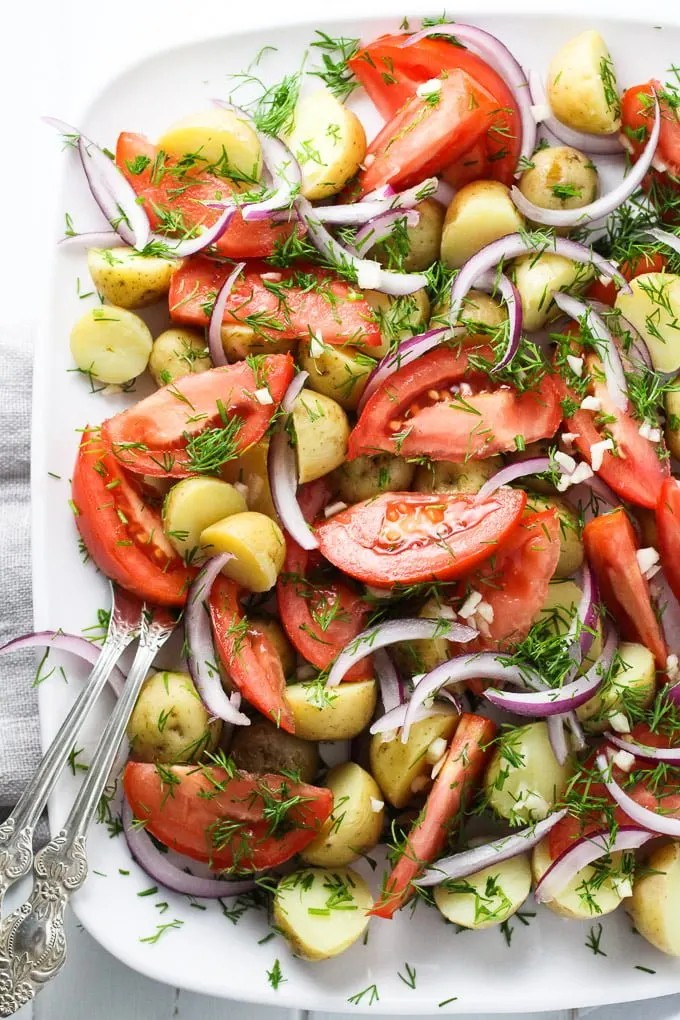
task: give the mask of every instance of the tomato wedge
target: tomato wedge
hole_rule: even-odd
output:
[[[487,374],[470,367],[468,352],[441,348],[427,354],[396,372],[385,381],[368,400],[349,439],[348,460],[361,455],[387,452],[408,458],[425,455],[434,460],[464,461],[485,458],[497,453],[516,449],[516,437],[523,437],[526,443],[554,436],[562,416],[558,388],[552,375],[545,375],[537,388],[520,393],[510,386],[494,384]],[[491,349],[480,348],[474,353],[485,360],[493,359]]]
[[[166,538],[163,529],[160,513],[146,503],[133,476],[129,476],[96,429],[83,432],[72,480],[72,498],[76,525],[90,555],[103,574],[142,599],[168,606],[180,606],[185,603],[187,590],[196,571],[186,567]]]
[[[415,94],[382,129],[368,147],[365,169],[358,174],[359,194],[365,194],[388,184],[398,189],[416,185],[426,177],[437,173],[463,155],[478,139],[486,134],[498,109],[497,102],[489,91],[481,86],[465,71],[455,69],[440,76],[441,88],[432,101]]]
[[[624,510],[619,508],[586,523],[583,533],[583,540],[589,562],[596,574],[604,604],[614,617],[625,639],[643,644],[653,653],[659,670],[665,669],[668,654],[664,638],[650,601],[648,584],[640,569],[636,556],[637,546],[633,529]]]
[[[661,488],[659,499],[656,509],[656,521],[659,547],[662,563],[667,580],[676,598],[680,599],[680,485],[674,478],[667,478]]]
[[[371,585],[392,587],[396,583],[415,583],[421,581],[459,577],[498,551],[517,527],[526,502],[526,493],[504,487],[483,501],[467,494],[392,492],[385,493],[340,512],[318,526],[317,535],[321,551],[328,560],[348,575]]]
[[[154,229],[163,232],[165,228],[174,226],[174,233],[181,233],[200,225],[207,227],[216,222],[221,211],[206,207],[205,202],[223,201],[237,189],[231,179],[206,172],[198,158],[191,159],[190,153],[179,165],[177,159],[168,157],[144,136],[136,133],[124,132],[119,135],[116,148],[116,163],[138,195]],[[269,219],[245,222],[238,210],[228,228],[214,245],[221,255],[234,258],[252,258],[270,255],[295,231],[302,233],[303,227],[286,223],[275,224]]]
[[[257,775],[215,767],[188,765],[163,766],[162,771],[155,764],[128,762],[124,774],[124,789],[135,818],[145,822],[146,831],[168,847],[191,858],[208,863],[213,869],[240,872],[268,869],[283,863],[302,850],[313,840],[332,809],[332,792],[328,789],[293,782],[281,775]]]
[[[667,257],[657,252],[650,251],[637,254],[634,258],[621,263],[619,270],[624,277],[629,282],[638,276],[650,273],[655,273],[664,271],[669,263]],[[600,277],[593,281],[586,290],[586,295],[589,300],[602,302],[613,307],[616,301],[618,290],[614,281]]]
[[[293,376],[293,363],[290,355],[274,354],[186,376],[160,389],[131,407],[104,422],[102,432],[116,456],[128,470],[146,475],[182,478],[197,473],[217,474],[222,464],[237,457],[250,446],[262,438]],[[254,393],[264,387],[268,389],[273,401],[270,405],[260,403]]]
[[[325,343],[375,347],[382,342],[380,326],[368,302],[360,291],[328,271],[315,266],[298,264],[295,268],[276,269],[261,262],[250,262],[237,281],[227,301],[223,322],[249,325],[264,343],[305,338],[317,333]],[[185,260],[172,277],[169,295],[169,310],[173,321],[200,328],[207,325],[216,294],[234,267],[199,254]]]
[[[496,179],[511,185],[521,147],[521,126],[518,108],[511,90],[497,72],[480,57],[459,45],[442,39],[423,39],[412,45],[405,45],[410,36],[404,34],[382,36],[360,50],[349,62],[350,67],[385,120],[389,120],[414,96],[419,85],[441,75],[443,71],[463,70],[494,97],[497,108],[483,137],[457,161],[444,170],[444,177],[455,187],[476,179]]]
[[[216,651],[225,671],[244,698],[267,718],[291,734],[295,731],[293,715],[285,699],[286,682],[280,658],[272,643],[264,633],[250,631],[239,605],[239,588],[234,582],[220,574],[213,585],[208,601]]]
[[[664,95],[664,88],[658,80],[651,80],[645,83],[631,87],[623,95],[621,104],[622,134],[626,140],[633,162],[639,157],[647,142],[654,118],[654,108],[653,97],[655,93],[659,96],[662,123],[655,157],[668,168],[664,171],[652,167],[645,176],[642,187],[648,193],[653,204],[659,208],[662,218],[669,222],[677,222],[680,197],[680,121],[678,114],[677,104],[669,102]]]
[[[411,830],[397,861],[385,882],[380,901],[369,913],[390,919],[396,911],[407,902],[413,891],[412,884],[427,864],[433,862],[444,847],[464,803],[480,781],[491,750],[497,727],[491,720],[475,715],[466,713],[461,715],[444,763],[428,796],[424,809]]]

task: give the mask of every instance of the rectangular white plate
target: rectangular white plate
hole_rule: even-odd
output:
[[[236,999],[321,1010],[353,1010],[348,998],[375,983],[380,998],[368,1009],[367,995],[356,1010],[376,1013],[435,1014],[441,1001],[453,999],[440,1013],[545,1010],[646,998],[680,990],[680,961],[664,957],[634,933],[624,911],[603,919],[602,949],[607,956],[595,956],[586,945],[590,924],[565,921],[540,907],[528,927],[516,921],[510,948],[498,930],[457,935],[435,911],[419,908],[412,919],[407,909],[394,921],[373,920],[367,946],[359,944],[338,959],[312,965],[293,958],[281,937],[257,944],[270,931],[262,911],[247,910],[236,927],[214,904],[197,911],[183,898],[161,890],[156,896],[137,895],[152,884],[132,863],[122,838],[110,839],[104,825],[94,825],[89,842],[91,878],[73,902],[80,920],[113,955],[151,977],[202,992]],[[82,250],[55,250],[48,307],[36,350],[34,405],[33,486],[34,593],[36,626],[78,631],[96,622],[96,608],[107,606],[107,585],[90,564],[83,566],[69,504],[69,481],[80,428],[108,417],[132,398],[91,395],[86,379],[71,370],[67,339],[72,323],[94,299],[77,296],[91,289]],[[279,47],[263,59],[257,73],[273,82],[296,67],[316,28],[369,40],[400,25],[403,11],[382,20],[317,21],[240,35],[229,35],[228,3],[222,15],[207,27],[212,37],[151,56],[115,78],[94,100],[80,126],[100,143],[112,146],[120,129],[137,130],[154,137],[171,121],[208,103],[209,97],[227,94],[226,73],[242,71],[264,45]],[[609,43],[622,87],[665,74],[680,52],[680,18],[662,28],[639,6],[632,21],[617,21],[618,5],[612,0],[572,0],[569,16],[547,16],[535,0],[518,0],[511,16],[503,0],[481,0],[455,9],[455,17],[498,33],[526,67],[545,68],[550,56],[567,38],[586,28],[599,27]],[[84,672],[63,659],[69,684],[56,673],[39,688],[43,744],[49,743],[83,679]],[[69,211],[79,231],[100,226],[74,153],[66,154],[60,209]],[[68,774],[51,800],[53,831],[66,815],[77,780]],[[101,708],[78,744],[85,762],[110,702]],[[139,941],[174,919],[183,922],[152,946]],[[265,975],[278,958],[285,981],[273,991]],[[410,989],[398,977],[407,961],[417,972],[416,989]],[[366,120],[377,127],[377,119],[366,102],[358,101]],[[165,320],[163,311],[148,316],[152,328],[161,329]],[[410,12],[433,13],[416,0]],[[169,904],[162,914],[156,903]]]

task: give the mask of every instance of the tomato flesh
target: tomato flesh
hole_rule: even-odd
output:
[[[676,598],[680,599],[680,485],[674,478],[668,478],[662,485],[656,510],[656,519],[659,547],[664,572],[670,586]]]
[[[630,151],[632,162],[636,161],[642,152],[649,137],[654,118],[654,94],[660,95],[661,122],[659,138],[655,156],[668,168],[664,171],[651,167],[643,180],[643,188],[648,194],[652,204],[658,208],[664,221],[674,224],[678,222],[678,205],[680,201],[680,122],[676,105],[668,102],[663,95],[663,87],[657,79],[630,88],[623,94],[621,106],[622,134]]]
[[[669,263],[667,257],[657,252],[650,252],[639,253],[633,259],[622,262],[619,269],[624,278],[629,282],[638,276],[650,273],[656,273],[664,271]],[[591,283],[586,292],[588,300],[597,301],[614,307],[619,290],[614,281],[598,278]]]

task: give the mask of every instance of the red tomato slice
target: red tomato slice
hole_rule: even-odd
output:
[[[667,653],[665,641],[650,601],[648,583],[641,572],[636,558],[637,546],[633,529],[624,510],[619,508],[610,513],[597,517],[586,524],[583,534],[584,545],[589,562],[596,574],[604,604],[614,617],[625,639],[643,644],[654,654],[658,669],[665,669]]]
[[[442,86],[434,103],[415,94],[383,128],[369,146],[365,166],[358,178],[360,194],[365,194],[389,183],[397,190],[417,184],[429,175],[435,174],[458,158],[488,131],[499,106],[493,96],[464,71],[452,70],[441,77]]]
[[[464,461],[483,458],[516,448],[516,436],[522,436],[526,443],[554,436],[562,415],[558,389],[552,375],[544,377],[537,389],[519,393],[508,385],[495,385],[487,375],[470,368],[467,352],[440,348],[425,355],[391,375],[368,400],[349,439],[348,460],[361,455],[387,452],[407,457],[428,456],[434,460]],[[475,353],[486,360],[494,356],[489,348],[479,348]]]
[[[217,474],[221,463],[233,459],[262,438],[293,376],[293,362],[289,355],[276,354],[258,358],[255,365],[244,361],[198,374],[190,374],[157,391],[131,407],[104,422],[102,432],[116,456],[129,471],[153,476],[184,477],[197,473]],[[216,443],[209,455],[196,448],[196,438],[203,434]],[[274,402],[262,405],[255,397],[255,391],[267,386]]]
[[[116,163],[140,198],[154,230],[162,232],[170,221],[180,230],[201,225],[210,226],[220,217],[220,210],[208,208],[204,202],[224,200],[236,189],[229,179],[201,171],[200,165],[187,169],[177,168],[178,159],[166,157],[145,136],[124,131],[119,136],[116,148]],[[277,245],[288,239],[295,229],[301,234],[303,230],[302,226],[285,223],[274,224],[268,219],[245,222],[238,210],[228,228],[214,246],[221,255],[234,258],[254,258],[274,254]]]
[[[390,919],[396,911],[407,902],[413,891],[412,883],[426,866],[438,856],[452,832],[462,807],[480,781],[491,751],[497,727],[491,720],[468,713],[461,715],[443,766],[437,776],[424,808],[410,832],[405,845],[384,886],[380,901],[369,913]]]
[[[302,339],[316,333],[327,343],[375,346],[382,343],[380,327],[371,307],[362,293],[330,272],[315,266],[302,265],[286,269],[276,269],[261,262],[249,263],[236,282],[227,302],[223,322],[250,325],[263,342]],[[234,266],[199,255],[185,260],[172,277],[169,295],[169,311],[174,321],[201,328],[207,325],[216,294]]]
[[[76,524],[89,553],[102,573],[142,599],[167,606],[180,606],[185,603],[187,590],[196,572],[187,568],[165,537],[160,514],[146,503],[137,486],[135,479],[128,475],[96,430],[83,432],[72,480],[72,496]]]
[[[238,600],[239,588],[234,582],[220,575],[212,586],[208,602],[216,651],[225,671],[244,698],[267,718],[291,734],[295,731],[293,715],[285,699],[286,682],[280,658],[269,638],[263,633],[248,630],[247,622],[241,611]]]
[[[456,188],[471,180],[486,178],[496,179],[511,185],[521,146],[521,126],[519,113],[513,94],[501,77],[480,57],[463,47],[442,39],[425,39],[407,47],[408,34],[381,37],[359,51],[348,64],[385,120],[389,120],[414,96],[419,85],[448,71],[461,68],[496,99],[496,108],[492,121],[481,141],[444,171],[444,177]]]
[[[257,871],[277,866],[301,851],[313,840],[332,809],[331,790],[293,782],[280,775],[253,775],[235,770],[228,773],[223,768],[191,765],[163,766],[162,774],[154,764],[128,762],[124,775],[124,789],[135,818],[146,822],[145,830],[173,850],[209,864],[214,870]]]
[[[676,598],[680,599],[680,485],[674,478],[667,478],[662,485],[656,510],[656,520],[659,549],[665,574],[669,584]]]
[[[629,281],[640,275],[665,271],[668,264],[667,257],[659,253],[651,251],[647,253],[641,253],[632,260],[622,262],[619,268],[625,279]],[[598,278],[591,283],[586,291],[586,295],[588,299],[614,306],[618,293],[617,286],[613,281],[602,278]]]
[[[648,139],[653,122],[654,108],[652,98],[655,91],[660,97],[661,125],[656,157],[668,167],[666,173],[651,167],[643,182],[643,188],[648,193],[653,204],[660,208],[662,219],[675,224],[678,218],[678,204],[680,198],[680,122],[676,105],[668,102],[664,97],[664,88],[658,80],[651,81],[629,88],[622,97],[622,135],[626,140],[633,162],[639,157]]]
[[[463,494],[386,493],[342,511],[319,525],[317,535],[321,551],[328,560],[348,575],[371,585],[391,587],[395,584],[459,577],[498,551],[517,526],[526,502],[526,495],[523,491],[503,488],[481,503],[474,495]]]
[[[657,504],[662,485],[669,472],[668,460],[659,458],[656,446],[639,434],[639,423],[629,414],[620,410],[613,402],[603,376],[603,369],[600,360],[591,355],[586,358],[586,369],[592,378],[588,390],[601,401],[601,411],[579,410],[565,421],[568,431],[576,435],[574,442],[579,452],[586,461],[591,462],[590,447],[604,438],[597,424],[601,415],[606,422],[605,428],[615,441],[615,452],[605,451],[597,473],[617,495],[637,505],[652,508]],[[565,396],[571,396],[565,384],[560,380]]]

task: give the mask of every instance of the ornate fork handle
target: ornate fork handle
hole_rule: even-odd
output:
[[[165,611],[160,609],[144,616],[138,650],[123,691],[107,724],[90,767],[63,828],[35,857],[33,888],[28,900],[0,923],[0,1017],[8,1017],[33,998],[43,985],[58,973],[66,959],[66,941],[64,931],[64,914],[70,895],[84,884],[87,875],[86,834],[95,812],[142,684],[157,652],[173,631],[176,621]]]

